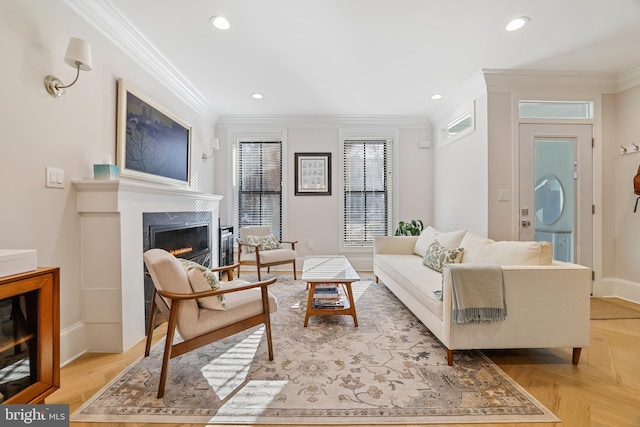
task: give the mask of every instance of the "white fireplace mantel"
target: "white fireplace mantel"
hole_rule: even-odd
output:
[[[143,242],[143,212],[211,212],[213,225],[218,224],[220,195],[192,191],[179,188],[118,180],[112,181],[71,181],[77,192],[77,209],[81,217],[82,270],[81,274],[87,343],[86,351],[103,352],[124,352],[145,337]],[[214,225],[211,238],[212,246],[217,251],[217,230]],[[213,253],[213,259],[217,259],[217,253]]]

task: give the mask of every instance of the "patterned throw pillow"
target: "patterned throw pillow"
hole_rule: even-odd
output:
[[[283,246],[274,234],[269,234],[265,236],[255,236],[251,235],[247,236],[246,241],[251,244],[255,245],[259,245],[260,252],[262,251],[277,249],[282,249]],[[255,252],[255,249],[252,247],[248,247],[250,252]]]
[[[462,257],[463,252],[463,248],[458,248],[448,249],[441,245],[436,238],[428,248],[423,259],[423,265],[442,274],[443,265],[451,263],[459,263]]]
[[[178,259],[185,269],[188,278],[193,291],[196,292],[200,292],[221,289],[221,285],[216,275],[208,268],[189,260],[179,258]],[[224,295],[216,295],[210,297],[200,298],[197,300],[199,305],[204,308],[223,311],[226,310],[226,300]]]

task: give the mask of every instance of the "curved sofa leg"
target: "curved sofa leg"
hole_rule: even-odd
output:
[[[572,361],[573,365],[578,365],[581,353],[581,348],[573,348],[573,350]]]
[[[448,366],[453,366],[453,361],[454,351],[449,349],[447,349],[447,360]]]
[[[375,283],[379,283],[379,279],[377,275],[375,277]]]

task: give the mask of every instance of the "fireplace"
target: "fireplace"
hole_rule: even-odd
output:
[[[207,262],[208,268],[211,258],[211,232],[209,223],[198,223],[194,224],[153,225],[149,227],[149,232],[150,248],[159,248],[164,249],[173,254],[174,256],[191,260],[202,264],[202,261]]]
[[[179,258],[187,259],[210,268],[212,264],[212,221],[210,212],[162,212],[160,213],[143,213],[143,237],[144,251],[149,249],[158,248],[166,250]],[[145,300],[145,325],[148,321],[153,294],[153,281],[145,274],[144,284]]]

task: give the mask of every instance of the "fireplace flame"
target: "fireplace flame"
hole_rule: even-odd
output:
[[[191,252],[193,251],[193,247],[186,247],[184,248],[180,248],[169,251],[171,254],[175,256],[180,255]]]

